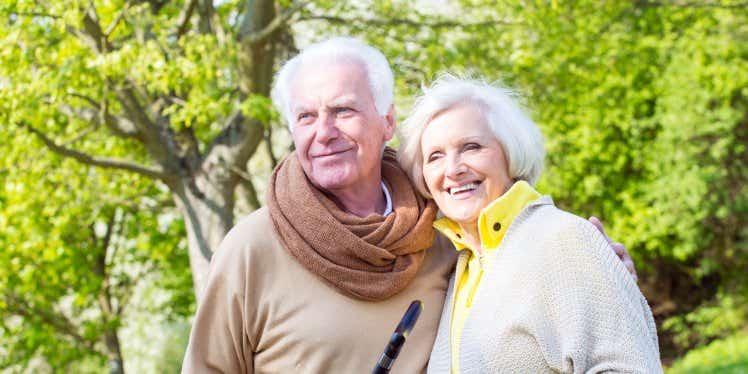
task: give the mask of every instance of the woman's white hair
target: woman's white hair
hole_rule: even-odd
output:
[[[545,153],[542,136],[538,127],[524,112],[512,90],[478,80],[458,77],[449,73],[442,73],[417,99],[408,117],[399,127],[398,136],[401,142],[398,154],[399,162],[421,194],[431,199],[423,177],[423,157],[421,147],[421,137],[426,127],[436,116],[458,105],[471,104],[480,109],[490,128],[502,146],[508,163],[509,175],[513,180],[524,180],[533,185],[537,182],[542,170]],[[462,123],[454,123],[455,127]]]
[[[357,39],[348,37],[336,37],[307,46],[297,55],[284,63],[276,75],[271,93],[272,100],[288,124],[290,130],[293,131],[294,119],[291,110],[290,94],[293,80],[297,79],[296,74],[302,67],[316,66],[323,70],[326,65],[343,62],[352,62],[359,63],[365,69],[372,96],[378,113],[383,116],[388,113],[393,102],[394,82],[393,73],[385,56],[377,49],[364,43]]]

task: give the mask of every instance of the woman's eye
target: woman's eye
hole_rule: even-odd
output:
[[[481,148],[481,147],[479,144],[475,143],[466,143],[463,148],[466,150],[477,150]]]
[[[437,152],[433,152],[435,153],[430,154],[427,159],[427,162],[431,162],[436,160],[440,158],[441,154]]]

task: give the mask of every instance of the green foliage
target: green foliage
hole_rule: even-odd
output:
[[[183,223],[153,209],[169,197],[152,182],[136,176],[94,169],[44,151],[38,140],[16,127],[2,126],[0,130],[0,145],[4,151],[0,163],[0,246],[0,318],[0,338],[3,352],[0,356],[0,368],[19,368],[29,364],[32,359],[42,357],[51,368],[63,368],[74,362],[85,360],[91,365],[101,368],[105,364],[106,351],[101,342],[104,333],[120,330],[125,311],[140,301],[131,299],[131,291],[144,277],[153,277],[158,286],[171,288],[170,296],[159,304],[150,306],[156,313],[177,317],[191,314],[195,310],[190,275],[183,270],[188,267]],[[106,291],[116,313],[105,310],[100,301]],[[114,153],[126,151],[111,144],[109,150]],[[111,239],[105,240],[107,230],[111,230]]]
[[[267,127],[271,125],[271,123],[277,123],[279,119],[279,115],[272,103],[270,99],[262,95],[252,94],[240,104],[240,108],[243,114],[255,119]]]
[[[128,310],[145,311],[171,322],[180,321],[194,312],[194,295],[188,262],[186,229],[167,189],[160,182],[126,173],[90,167],[55,155],[28,129],[35,128],[56,143],[86,154],[149,165],[153,163],[139,140],[117,135],[109,117],[127,119],[133,108],[124,107],[119,88],[130,88],[151,120],[168,124],[169,130],[181,134],[191,129],[195,148],[205,149],[224,124],[223,120],[241,104],[237,63],[236,27],[238,2],[227,1],[215,6],[216,28],[229,33],[197,33],[192,26],[175,38],[185,2],[67,1],[38,2],[21,0],[0,3],[0,207],[0,315],[0,369],[19,370],[40,358],[54,370],[62,370],[75,362],[86,361],[85,367],[101,368],[112,350],[103,343],[105,334],[119,332],[126,327]],[[265,98],[250,96],[240,108],[267,124],[276,118]],[[167,294],[163,297],[132,301],[132,292],[144,283]],[[89,36],[92,18],[107,35],[108,44]],[[108,291],[112,311],[101,301]],[[109,241],[106,234],[110,227],[113,232]],[[99,265],[104,258],[105,274]]]
[[[547,168],[538,188],[552,195],[559,206],[579,214],[601,216],[612,238],[624,242],[637,262],[642,288],[657,314],[664,356],[729,336],[746,325],[748,266],[748,15],[744,8],[730,8],[728,2],[715,1],[709,6],[667,6],[668,2],[465,0],[443,2],[375,1],[342,2],[325,0],[307,3],[279,32],[278,43],[287,47],[281,56],[311,41],[342,34],[356,35],[382,49],[395,68],[398,117],[404,118],[415,94],[442,70],[479,75],[517,89],[546,136]],[[44,315],[24,316],[12,310],[9,297],[0,298],[0,367],[23,364],[40,355],[55,369],[83,359],[87,368],[103,364],[102,333],[123,328],[126,318],[103,317],[97,298],[103,288],[103,276],[92,271],[108,221],[115,217],[117,254],[109,259],[114,300],[119,300],[142,278],[155,272],[155,289],[169,290],[166,300],[139,308],[175,323],[194,309],[184,241],[185,230],[163,185],[139,177],[89,168],[52,155],[23,125],[31,126],[77,151],[149,164],[150,160],[140,142],[115,136],[98,118],[128,114],[112,87],[130,87],[153,116],[179,135],[194,133],[194,147],[205,150],[235,109],[265,125],[267,137],[280,120],[267,98],[242,87],[242,46],[236,41],[245,1],[215,1],[214,32],[195,32],[197,22],[175,37],[185,2],[99,0],[91,2],[52,2],[12,1],[0,5],[0,186],[0,295],[13,295],[34,310],[48,310],[53,321],[65,315],[88,346],[49,324]],[[113,48],[93,54],[95,41],[79,36],[91,4],[99,23],[109,30]],[[276,1],[279,11],[295,2]],[[164,363],[163,370],[172,371],[176,362]],[[742,346],[742,337],[724,340]]]
[[[63,5],[57,10],[17,1],[0,5],[0,13],[4,18],[12,14],[11,21],[0,24],[0,73],[9,86],[0,91],[0,100],[4,103],[3,112],[8,114],[7,123],[14,124],[26,122],[51,133],[72,136],[90,125],[90,121],[76,115],[91,106],[94,111],[105,110],[113,114],[122,112],[114,93],[107,89],[106,82],[118,82],[122,85],[131,85],[144,97],[167,96],[170,100],[158,103],[174,128],[194,127],[199,141],[208,142],[221,128],[220,119],[228,116],[234,107],[237,82],[237,44],[219,43],[217,35],[187,33],[177,40],[169,35],[177,26],[180,3],[167,4],[155,15],[146,1],[137,4],[120,1],[93,2],[100,24],[106,26],[123,17],[112,30],[109,39],[118,41],[117,48],[97,55],[83,38],[77,37],[70,27],[81,27],[86,8]],[[78,150],[101,151],[101,142],[111,145],[124,143],[131,147],[137,143],[122,141],[105,133],[97,132],[98,138],[90,137],[91,142],[78,143]],[[129,151],[131,156],[143,158],[143,153]],[[152,34],[145,37],[143,29]]]
[[[748,372],[748,333],[743,332],[734,335],[722,340],[715,341],[705,347],[691,351],[682,358],[673,364],[666,372],[669,374],[687,374],[716,373],[735,374]]]
[[[732,295],[719,295],[715,303],[709,303],[691,312],[671,317],[663,322],[662,329],[672,332],[676,343],[681,347],[700,346],[715,339],[728,337],[748,325],[748,303],[745,299],[745,295],[740,293]]]

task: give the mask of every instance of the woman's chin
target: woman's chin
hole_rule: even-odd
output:
[[[476,221],[481,211],[469,210],[462,210],[446,211],[442,210],[443,214],[448,218],[457,223],[462,225],[471,223]]]

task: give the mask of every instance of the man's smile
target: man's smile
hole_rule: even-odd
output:
[[[344,149],[323,151],[318,153],[312,154],[311,157],[317,159],[323,159],[338,156],[350,151],[354,149],[354,147],[349,147]]]

